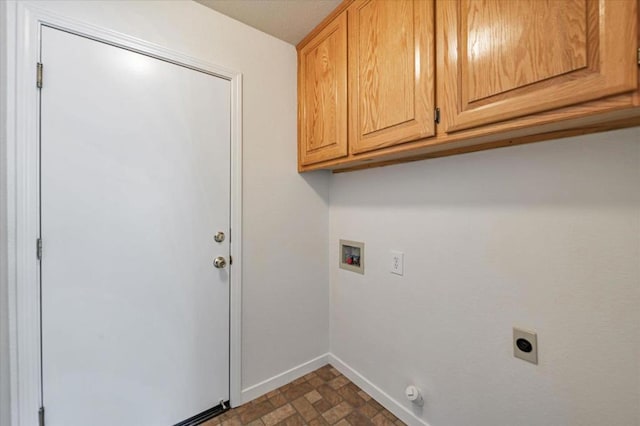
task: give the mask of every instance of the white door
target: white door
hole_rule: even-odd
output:
[[[229,400],[229,268],[215,269],[213,259],[219,255],[228,260],[229,238],[218,244],[213,237],[219,230],[228,235],[230,206],[230,83],[224,79],[45,26],[42,33],[42,62],[44,66],[44,86],[41,91],[41,231],[44,252],[41,263],[43,396],[47,426],[173,425]]]

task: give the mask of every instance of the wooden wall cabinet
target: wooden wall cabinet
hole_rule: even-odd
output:
[[[348,9],[348,35],[349,147],[351,153],[357,154],[435,135],[434,110],[435,101],[434,80],[434,5],[432,1],[394,0],[357,0]]]
[[[347,133],[347,16],[344,12],[325,27],[298,52],[298,114],[299,162],[302,166],[343,157],[348,154]]]
[[[638,0],[346,0],[313,33],[299,44],[299,81],[307,81],[299,93],[300,171],[324,168],[336,171],[357,169],[631,126],[640,125],[640,94],[638,80]],[[348,56],[346,89],[348,101],[332,108],[316,108],[317,113],[309,119],[309,108],[317,103],[317,94],[309,92],[309,88],[324,84],[318,73],[309,72],[309,56],[337,20],[345,30]],[[315,136],[317,119],[335,127],[338,121],[331,114],[338,111],[344,115],[348,128],[345,144],[338,146]],[[434,121],[436,107],[441,115],[439,122]],[[320,153],[331,153],[331,158]]]
[[[442,109],[448,116],[447,132],[470,128],[589,101],[634,90],[637,85],[637,59],[630,48],[637,19],[631,12],[635,1],[550,0],[520,1],[498,0],[462,0],[440,2],[443,32],[447,36],[442,72],[438,77],[444,81],[444,96]]]

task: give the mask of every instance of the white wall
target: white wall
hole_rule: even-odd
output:
[[[402,392],[409,383],[416,383],[426,395],[426,406],[415,414],[433,426],[558,425],[595,425],[627,426],[640,424],[640,164],[640,127],[580,137],[444,158],[333,176],[330,190],[331,352],[409,409]],[[538,367],[512,357],[512,326],[537,330],[540,350]],[[366,242],[365,276],[337,268],[339,238]],[[391,249],[405,251],[404,277],[394,276],[388,272]]]
[[[31,2],[58,14],[131,35],[243,73],[243,137],[244,149],[243,204],[243,338],[242,387],[246,388],[327,352],[328,348],[328,314],[329,306],[327,233],[328,223],[328,176],[322,172],[301,176],[296,171],[296,55],[294,47],[191,1],[41,1]]]

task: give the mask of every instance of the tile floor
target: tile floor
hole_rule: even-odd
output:
[[[330,365],[327,365],[259,398],[227,412],[202,424],[201,426],[233,426],[240,425],[263,426],[334,425],[338,426],[375,425],[405,425],[402,422]]]

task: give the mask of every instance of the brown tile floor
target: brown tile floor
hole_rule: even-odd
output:
[[[233,426],[240,425],[263,426],[334,425],[338,426],[381,425],[405,425],[402,422],[330,365],[327,365],[244,405],[230,410],[223,414],[202,424],[201,426]]]

